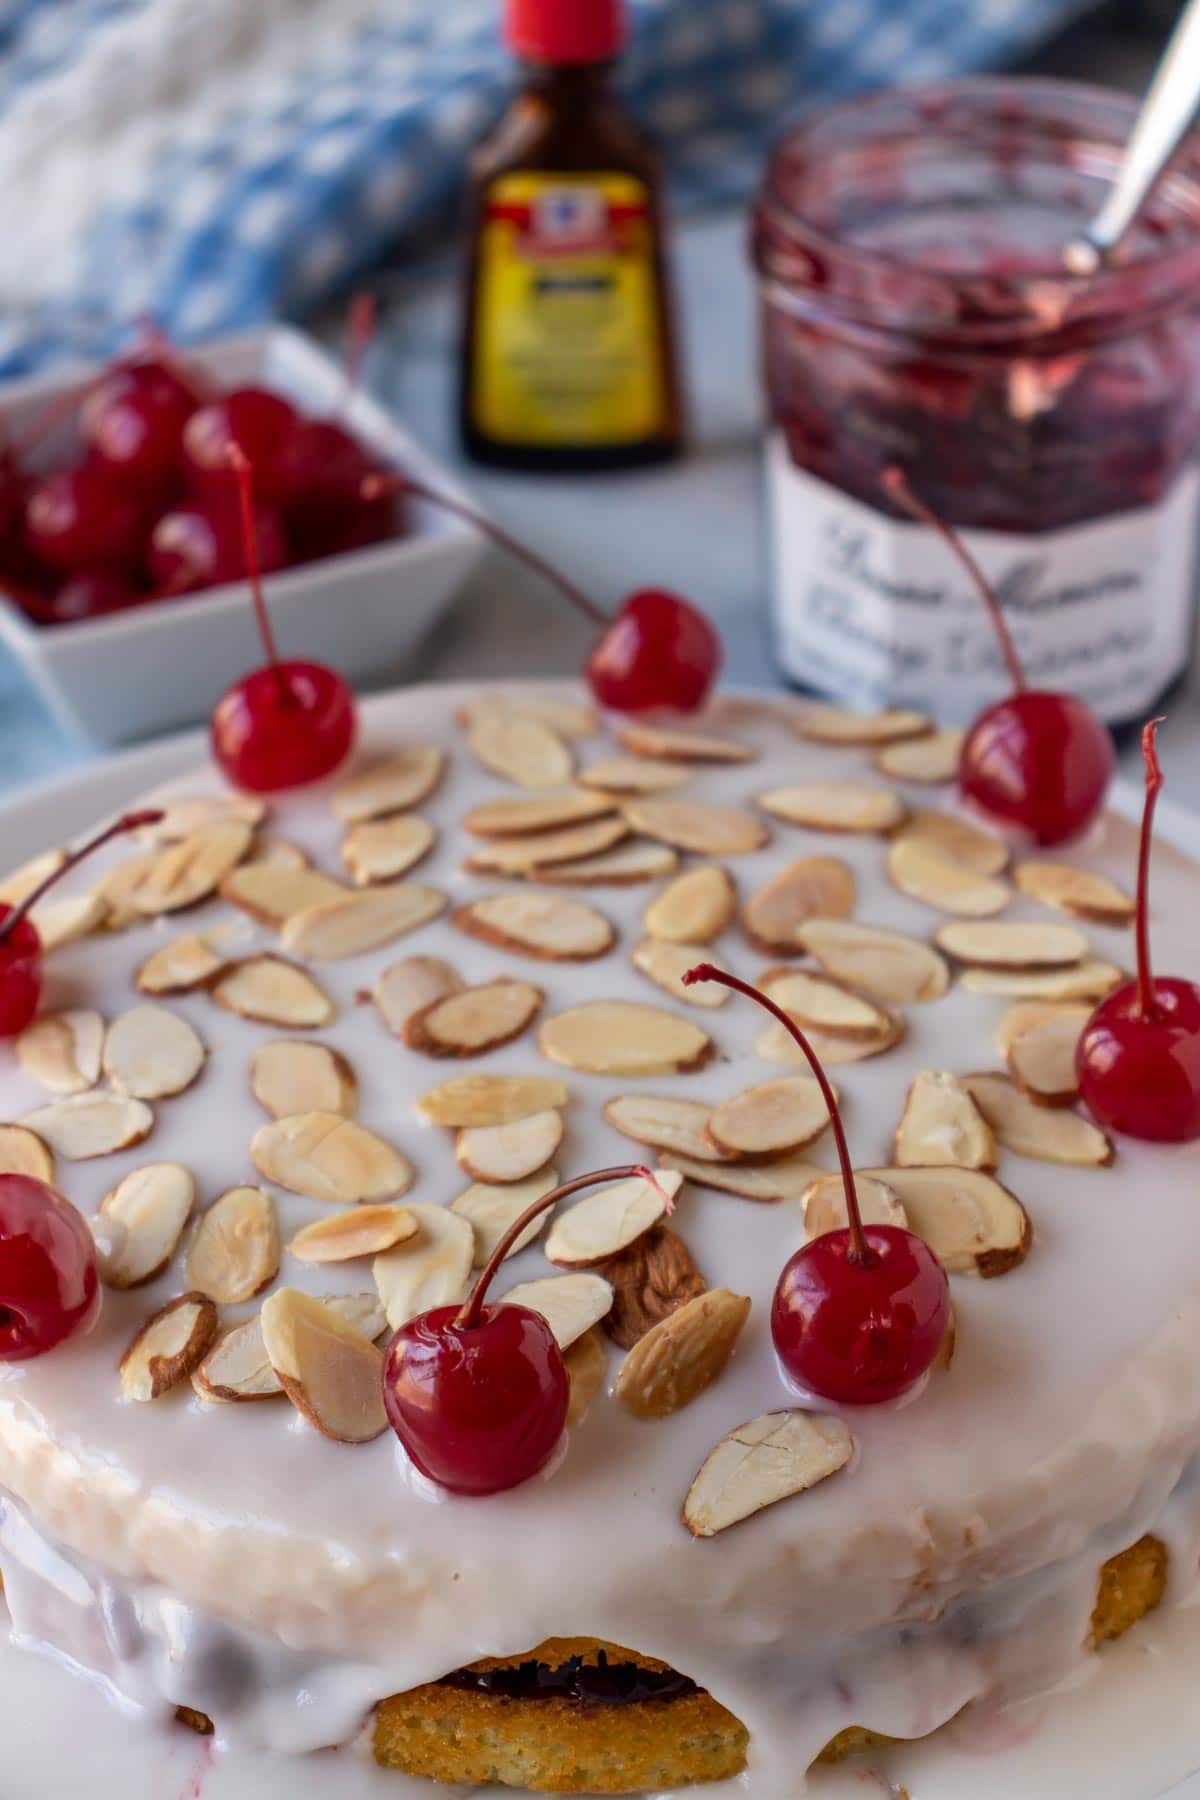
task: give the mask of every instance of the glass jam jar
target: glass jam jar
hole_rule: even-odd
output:
[[[797,126],[775,149],[756,208],[752,246],[759,277],[778,655],[789,680],[854,705],[917,704],[948,720],[967,720],[1005,688],[1004,666],[982,607],[935,536],[891,508],[880,487],[883,470],[897,463],[919,496],[958,528],[998,589],[1031,682],[1078,691],[1115,725],[1141,719],[1188,663],[1192,639],[1200,438],[1200,138],[1192,139],[1114,264],[1085,277],[1067,272],[1061,249],[1102,204],[1136,109],[1125,97],[1080,85],[1012,78],[887,93],[831,108]]]

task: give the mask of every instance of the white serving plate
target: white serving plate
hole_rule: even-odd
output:
[[[0,642],[10,651],[63,725],[100,745],[116,745],[202,719],[231,682],[262,660],[246,583],[237,582],[178,599],[60,627],[38,626],[0,591]],[[282,654],[326,662],[354,680],[396,671],[442,611],[483,551],[482,538],[468,526],[417,501],[411,508],[411,535],[270,576],[265,587]],[[289,327],[274,327],[187,351],[187,361],[228,385],[259,379],[319,418],[337,413],[343,402],[344,372],[315,341]],[[345,424],[384,461],[464,498],[462,487],[375,400],[356,391],[340,412]],[[95,376],[95,368],[78,367],[0,388],[0,412],[16,440]],[[72,447],[70,426],[46,436],[45,461],[64,455]]]

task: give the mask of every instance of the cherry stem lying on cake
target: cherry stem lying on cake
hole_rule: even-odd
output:
[[[1149,937],[1149,875],[1153,835],[1153,822],[1158,796],[1165,782],[1157,754],[1156,739],[1157,726],[1164,721],[1157,717],[1146,724],[1142,734],[1142,748],[1145,766],[1145,798],[1140,835],[1136,898],[1136,941],[1139,1013],[1142,1018],[1153,1019],[1159,1015],[1152,970]]]
[[[247,574],[258,626],[268,661],[275,674],[281,704],[292,705],[293,696],[283,668],[263,590],[254,509],[253,473],[249,460],[236,442],[229,442],[226,453],[236,478]]]
[[[5,915],[0,925],[0,943],[4,942],[56,884],[96,850],[119,836],[160,822],[164,815],[162,809],[144,809],[125,814],[68,854],[63,863],[49,874],[17,905]]]

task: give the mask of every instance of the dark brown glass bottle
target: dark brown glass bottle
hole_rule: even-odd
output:
[[[525,67],[523,87],[472,162],[467,282],[461,365],[460,416],[464,448],[475,459],[507,467],[551,471],[619,468],[664,460],[677,454],[682,444],[682,412],[664,246],[661,174],[657,156],[625,109],[612,80],[625,29],[620,0],[509,0],[505,35]]]

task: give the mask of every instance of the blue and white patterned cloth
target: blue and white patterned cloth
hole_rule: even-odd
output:
[[[0,0],[0,186],[5,194],[5,251],[0,263],[0,375],[27,372],[67,355],[104,355],[137,317],[150,314],[184,343],[280,315],[303,315],[425,238],[451,215],[469,149],[504,103],[513,75],[497,31],[500,0]],[[667,144],[682,199],[710,205],[746,194],[759,173],[765,143],[787,111],[820,98],[901,81],[921,82],[1010,62],[1087,8],[1089,0],[633,0],[627,83],[636,110]]]

